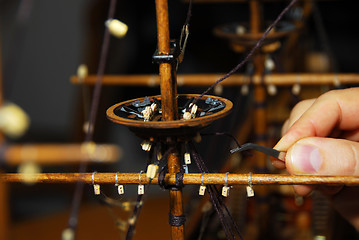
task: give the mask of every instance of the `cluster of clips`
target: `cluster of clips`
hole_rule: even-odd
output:
[[[123,195],[125,192],[124,186],[118,182],[118,173],[120,172],[117,172],[115,176],[115,185],[117,188],[117,190],[119,195]],[[95,183],[95,175],[96,171],[95,170],[92,174],[92,184],[94,188],[94,194],[96,195],[100,195],[101,191],[100,189],[100,185]],[[139,180],[138,191],[138,195],[143,195],[144,193],[144,186],[145,185],[141,184],[141,174],[143,173],[142,169],[139,174]]]
[[[254,195],[253,185],[252,180],[252,176],[251,171],[248,175],[248,185],[246,188],[247,193],[247,197],[253,197]],[[222,196],[227,197],[229,196],[229,191],[231,187],[231,186],[228,185],[228,176],[229,172],[226,172],[224,181],[225,181],[224,185],[222,188]],[[204,174],[206,173],[202,173],[201,176],[201,184],[199,190],[199,195],[203,196],[204,195],[206,190],[206,186],[204,183]]]

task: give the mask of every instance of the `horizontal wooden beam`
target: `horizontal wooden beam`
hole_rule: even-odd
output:
[[[343,73],[339,74],[331,73],[300,73],[296,74],[268,74],[263,77],[259,75],[254,75],[252,78],[252,84],[273,84],[279,86],[290,86],[298,83],[302,85],[322,85],[351,84],[359,84],[359,74],[355,73]],[[159,86],[160,82],[159,75],[152,75],[148,74],[146,75],[105,75],[103,78],[103,85],[130,86],[147,86],[152,87]],[[177,77],[177,81],[178,87],[185,86],[199,86],[197,87],[209,86],[221,78],[224,74],[217,73],[219,74],[179,74]],[[234,74],[219,84],[223,86],[241,86],[250,82],[250,78],[248,75],[238,74]],[[71,77],[71,82],[74,84],[83,84],[94,85],[96,81],[96,75],[90,75],[81,80],[76,76]]]
[[[112,163],[118,161],[121,154],[121,150],[118,146],[109,144],[91,144],[87,145],[83,144],[26,144],[22,145],[4,145],[3,147],[1,159],[5,164],[10,166],[19,165],[26,162],[35,163],[41,165],[55,165],[74,164],[78,164],[83,161],[95,163]]]
[[[233,174],[231,173],[227,175],[227,181],[228,185],[248,185],[249,179],[250,178],[253,185],[267,185],[271,184],[282,185],[319,185],[341,184],[349,186],[359,186],[359,177],[349,176],[318,176],[296,175],[260,174]],[[73,183],[79,181],[90,184],[92,184],[92,177],[94,177],[94,183],[99,184],[116,184],[116,173],[40,173],[31,175],[33,182],[42,183]],[[207,173],[203,175],[203,184],[225,185],[225,173]],[[139,173],[117,173],[117,179],[119,184],[139,184]],[[0,181],[7,182],[22,182],[30,177],[23,174],[15,173],[0,173]],[[191,173],[183,175],[183,184],[188,185],[198,185],[202,184],[201,179],[203,174],[199,173]],[[176,180],[176,174],[166,174],[165,178],[166,184],[175,184]],[[146,176],[146,173],[141,173],[141,184],[148,184],[149,180]],[[154,184],[158,184],[158,179],[156,176],[151,183]]]

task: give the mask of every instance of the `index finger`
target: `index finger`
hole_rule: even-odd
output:
[[[343,90],[336,90],[328,92],[320,96],[312,105],[290,128],[277,144],[274,148],[280,151],[287,151],[291,146],[302,138],[311,137],[327,137],[334,129],[345,130],[352,130],[359,129],[359,88],[350,88]]]

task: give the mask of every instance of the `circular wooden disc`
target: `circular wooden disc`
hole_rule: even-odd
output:
[[[107,118],[111,121],[128,127],[139,135],[143,135],[144,137],[188,135],[192,135],[202,128],[207,126],[215,120],[222,118],[229,114],[233,106],[232,102],[226,99],[219,97],[206,95],[197,101],[198,111],[197,117],[187,120],[182,119],[171,121],[161,121],[161,109],[159,109],[159,113],[153,117],[152,121],[144,121],[140,114],[141,110],[155,102],[160,105],[161,101],[161,95],[156,96],[144,97],[130,100],[113,105],[107,111]],[[188,104],[194,99],[200,96],[199,94],[184,94],[177,97],[179,113],[180,119]]]
[[[224,38],[228,40],[233,43],[241,45],[245,47],[253,47],[263,35],[263,32],[256,33],[256,34],[248,32],[248,24],[233,23],[231,24],[223,25],[219,26],[214,29],[214,34],[219,37]],[[295,29],[294,25],[287,22],[279,22],[275,29],[270,32],[267,36],[263,43],[263,45],[269,44],[279,40],[289,35],[289,33],[293,32]],[[247,30],[244,32],[238,32],[237,29],[242,26]]]

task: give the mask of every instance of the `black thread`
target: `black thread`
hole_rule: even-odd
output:
[[[168,173],[168,169],[167,164],[166,166],[162,168],[158,175],[158,185],[163,189],[168,189],[176,191],[181,190],[184,186],[183,180],[184,174],[184,170],[185,169],[181,168],[179,173],[178,171],[176,174],[175,180],[175,184],[174,185],[168,184],[166,183],[165,178],[166,173]]]
[[[174,215],[170,213],[169,214],[169,223],[171,226],[175,226],[178,227],[184,225],[186,221],[186,216],[184,215]]]
[[[200,99],[217,85],[224,80],[236,72],[251,58],[254,53],[262,44],[262,43],[267,36],[271,31],[277,24],[281,19],[286,12],[298,1],[296,0],[292,0],[289,4],[279,15],[275,20],[267,29],[263,34],[256,44],[251,50],[244,60],[243,60],[231,70],[221,78],[214,83],[198,97],[193,101],[193,104],[198,103],[196,102]]]
[[[240,239],[244,239],[243,238],[234,220],[224,202],[218,190],[215,186],[211,185],[207,185],[210,198],[211,201],[217,213],[221,223],[224,231],[226,235],[227,239],[236,239],[235,234],[236,232]],[[208,173],[209,172],[203,160],[199,154],[198,153],[193,143],[194,142],[190,142],[191,151],[191,155],[192,155],[195,162],[200,171]]]
[[[93,127],[96,121],[96,113],[98,112],[98,108],[100,97],[103,76],[107,58],[110,38],[110,31],[106,28],[103,39],[101,54],[100,60],[97,72],[97,78],[92,99],[89,120],[89,127],[85,137],[85,142],[90,142],[93,137]],[[85,182],[79,181],[76,182],[75,190],[71,206],[71,210],[70,215],[68,221],[68,227],[75,231],[77,227],[78,219],[78,214],[83,193],[84,183]],[[108,19],[112,19],[114,17],[117,1],[118,0],[111,0],[108,13]],[[87,161],[82,161],[79,168],[79,173],[84,173],[87,168]]]

